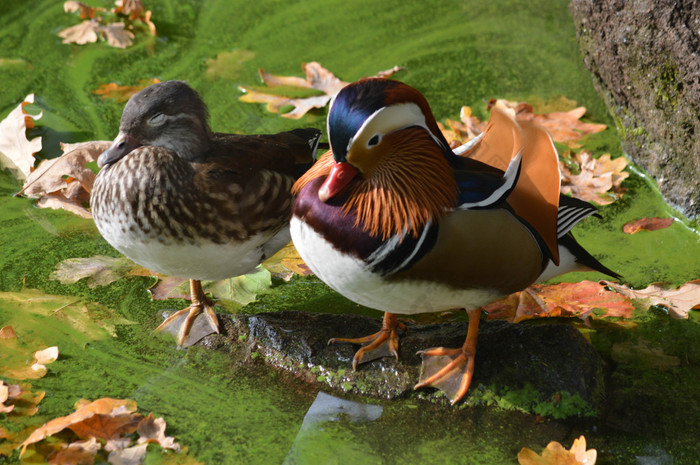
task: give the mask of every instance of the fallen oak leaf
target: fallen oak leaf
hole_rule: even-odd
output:
[[[302,68],[306,74],[306,78],[301,78],[294,76],[280,76],[271,74],[263,69],[259,70],[260,77],[269,88],[284,86],[318,90],[325,94],[303,98],[294,98],[262,92],[245,86],[238,86],[244,94],[238,100],[250,103],[266,103],[269,112],[279,113],[282,108],[291,105],[294,109],[281,115],[286,118],[299,119],[313,108],[324,108],[333,96],[348,83],[339,79],[332,73],[317,62],[302,63]],[[375,76],[385,78],[404,68],[396,66],[390,69],[380,72]]]
[[[97,42],[101,26],[100,26],[99,22],[93,19],[83,21],[79,24],[72,26],[58,32],[58,36],[63,39],[61,42],[65,44],[70,43],[74,43],[80,45]]]
[[[127,412],[118,413],[123,410],[115,409],[108,414],[97,414],[68,426],[79,438],[88,438],[92,437],[107,440],[114,440],[125,434],[130,434],[136,431],[138,425],[143,419],[143,414]]]
[[[602,317],[631,317],[634,309],[630,299],[615,292],[608,291],[603,284],[590,281],[582,281],[577,283],[562,283],[551,285],[534,285],[484,306],[482,309],[489,314],[489,319],[502,319],[507,321],[518,322],[528,319],[540,317],[578,317],[584,319],[595,309],[605,310]]]
[[[17,339],[17,335],[13,327],[8,325],[1,328],[0,329],[0,339]]]
[[[82,441],[77,441],[67,445],[62,449],[53,453],[47,457],[49,465],[94,465],[96,453],[101,449],[101,445],[95,437]]]
[[[1,379],[0,381],[0,413],[8,413],[13,411],[15,407],[14,405],[9,405],[5,406],[4,404],[9,398],[10,390],[10,386],[5,384]]]
[[[106,11],[102,8],[98,7],[92,7],[84,3],[79,1],[75,1],[71,0],[64,3],[64,11],[67,13],[72,13],[80,10],[80,19],[93,19],[97,12]]]
[[[162,417],[155,419],[152,411],[148,416],[142,419],[138,425],[137,430],[140,437],[137,442],[138,444],[147,443],[156,443],[166,449],[170,449],[176,452],[180,452],[180,445],[175,442],[175,438],[171,437],[165,435],[166,423]]]
[[[139,465],[143,463],[146,455],[148,443],[145,443],[127,448],[110,452],[108,459],[109,463],[113,465]]]
[[[92,141],[76,144],[60,144],[64,153],[58,158],[43,160],[36,169],[28,177],[21,191],[16,194],[32,198],[38,198],[37,205],[44,208],[63,208],[86,218],[91,218],[90,212],[82,205],[89,201],[89,195],[96,176],[86,164],[96,161],[100,154],[111,145],[111,141]]]
[[[129,17],[130,20],[135,20],[141,17],[144,12],[145,8],[141,0],[116,0],[115,3],[116,8],[113,10],[115,14],[121,14]]]
[[[0,154],[14,167],[18,170],[17,177],[22,179],[26,179],[34,168],[35,159],[34,154],[42,149],[42,138],[38,137],[28,140],[26,136],[26,130],[34,127],[34,120],[40,119],[43,115],[43,110],[37,115],[28,114],[23,108],[28,104],[34,103],[34,93],[27,95],[20,104],[11,111],[6,118],[0,121]],[[7,165],[3,161],[2,165]]]
[[[642,230],[649,231],[664,229],[669,227],[673,224],[674,220],[673,218],[666,218],[652,217],[654,218],[645,217],[638,220],[626,223],[623,227],[623,232],[627,234],[633,234]]]
[[[273,276],[283,279],[285,281],[289,281],[294,274],[305,276],[313,273],[304,262],[298,253],[292,242],[290,242],[262,264]]]
[[[136,411],[136,403],[132,400],[108,398],[102,398],[92,402],[82,399],[76,403],[76,411],[69,415],[51,420],[35,430],[32,433],[21,445],[20,458],[25,453],[28,446],[55,434],[71,426],[95,415],[100,415],[108,414],[116,410],[121,413],[128,412],[130,413]]]
[[[597,458],[597,451],[593,449],[586,450],[586,441],[583,435],[575,439],[570,450],[566,450],[560,443],[553,441],[549,443],[541,455],[526,447],[522,448],[518,455],[518,461],[520,465],[595,465]]]
[[[105,26],[100,26],[99,30],[104,36],[110,46],[123,49],[133,44],[134,34],[130,31],[126,29],[126,25],[123,23],[112,23]]]
[[[671,316],[678,318],[686,319],[691,309],[700,308],[700,278],[686,283],[676,289],[670,289],[661,283],[655,283],[650,285],[644,289],[639,290],[635,290],[623,285],[603,280],[601,283],[611,288],[621,294],[634,299],[645,299],[649,301],[651,305],[659,305],[667,308]]]
[[[467,106],[463,106],[460,110],[460,121],[456,121],[448,119],[446,121],[447,128],[440,123],[437,124],[450,145],[453,149],[467,142],[482,133],[486,128],[487,124],[472,114],[472,109]]]
[[[35,415],[38,410],[38,405],[43,399],[45,395],[45,391],[31,392],[31,385],[25,383],[21,384],[5,384],[0,379],[0,413],[5,408],[6,413],[12,412],[12,416],[22,416],[26,417]],[[4,393],[6,395],[5,400],[2,400],[4,391],[3,386],[7,389]],[[1,405],[6,402],[12,405],[5,406]],[[6,409],[11,406],[10,410]]]
[[[560,169],[562,178],[561,185],[561,193],[568,194],[585,201],[593,201],[601,205],[607,205],[622,197],[626,189],[621,187],[621,182],[629,176],[628,172],[623,171],[627,164],[627,160],[622,156],[612,160],[609,154],[605,154],[596,159],[588,151],[581,151],[572,156],[571,153],[565,153],[560,161]],[[576,174],[570,167],[578,168],[580,173]]]

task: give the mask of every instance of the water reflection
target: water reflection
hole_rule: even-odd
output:
[[[365,404],[339,398],[320,391],[304,417],[302,424],[289,453],[283,463],[287,465],[310,463],[322,463],[326,464],[341,463],[372,463],[372,458],[366,449],[351,441],[352,437],[346,434],[336,435],[335,429],[327,427],[330,422],[344,422],[360,423],[371,422],[378,419],[382,415],[383,407],[378,405]]]

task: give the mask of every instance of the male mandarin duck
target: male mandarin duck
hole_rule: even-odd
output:
[[[111,146],[97,158],[101,169],[95,181],[91,196],[92,214],[99,232],[116,249],[140,265],[163,274],[190,279],[191,305],[167,318],[155,331],[181,324],[177,339],[179,345],[190,345],[197,340],[188,337],[195,318],[203,312],[211,331],[218,332],[218,322],[211,300],[204,294],[200,281],[224,279],[247,273],[290,241],[288,226],[292,200],[290,189],[294,181],[312,164],[321,132],[315,129],[301,129],[270,135],[239,135],[212,132],[209,127],[207,107],[196,91],[183,81],[168,81],[149,86],[133,96],[124,107],[118,135]]]
[[[597,212],[594,206],[560,194],[560,178],[557,153],[547,132],[531,122],[516,121],[511,111],[501,104],[493,107],[488,127],[478,138],[453,152],[439,129],[426,99],[416,89],[397,81],[376,78],[357,81],[342,89],[332,101],[327,124],[331,148],[292,188],[296,195],[290,227],[294,245],[309,268],[333,289],[356,303],[385,312],[380,332],[360,339],[330,339],[363,344],[353,359],[353,366],[381,355],[397,354],[399,329],[405,328],[396,315],[466,308],[469,314],[468,334],[461,349],[433,348],[422,351],[423,363],[420,382],[415,387],[434,386],[444,391],[454,404],[466,394],[472,378],[481,306],[540,281],[575,270],[594,270],[617,276],[583,249],[569,232],[578,221]]]

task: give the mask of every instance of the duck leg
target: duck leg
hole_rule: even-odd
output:
[[[407,330],[406,325],[400,322],[396,314],[386,312],[383,317],[382,328],[376,333],[360,338],[333,338],[328,341],[328,345],[339,342],[346,342],[356,344],[362,344],[362,346],[356,353],[352,361],[353,370],[355,370],[358,364],[371,361],[379,358],[392,355],[398,360],[398,347],[399,337],[397,332],[397,328],[404,332]]]
[[[219,333],[219,328],[218,319],[213,308],[213,303],[205,294],[202,288],[201,281],[190,279],[190,287],[191,303],[189,307],[176,312],[163,321],[153,332],[159,332],[166,329],[174,335],[176,335],[177,342],[179,347],[187,347],[195,343],[207,335],[214,333]],[[202,313],[204,317],[201,324],[195,321]]]
[[[478,330],[481,313],[480,309],[469,310],[469,322],[467,335],[463,347],[456,349],[449,349],[441,347],[428,349],[419,352],[423,359],[420,378],[414,389],[431,386],[443,391],[448,397],[453,405],[465,395],[471,382],[474,370],[474,362]]]

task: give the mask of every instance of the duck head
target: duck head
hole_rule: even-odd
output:
[[[198,160],[208,148],[211,132],[208,125],[208,110],[198,93],[183,81],[167,81],[151,85],[132,96],[125,106],[121,119],[119,133],[110,147],[98,157],[98,167],[114,163],[139,146],[160,146],[174,151],[180,158],[190,161]]]

